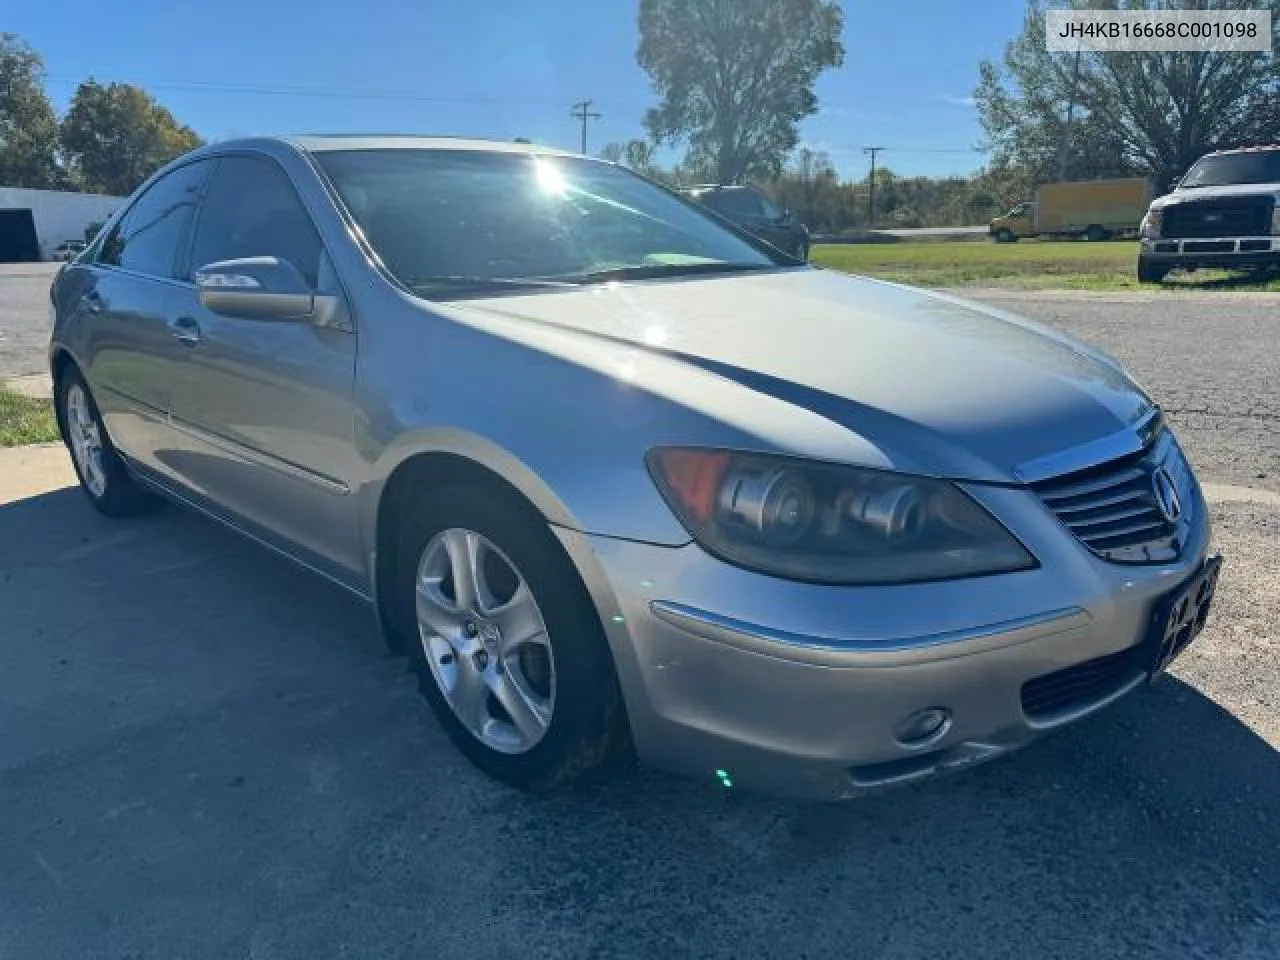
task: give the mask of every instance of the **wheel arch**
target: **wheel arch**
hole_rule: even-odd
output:
[[[416,495],[450,482],[478,485],[518,505],[536,519],[551,526],[578,530],[578,524],[566,505],[537,474],[515,456],[490,441],[462,431],[445,429],[415,438],[415,442],[397,444],[395,451],[388,451],[377,473],[378,481],[368,484],[363,492],[362,529],[368,576],[387,640],[394,650],[400,642],[393,625],[386,618],[385,588],[394,562],[393,536],[396,529],[395,522]],[[568,558],[585,585],[589,579],[572,556]]]
[[[474,436],[460,434],[453,439],[467,442],[448,445],[438,442],[418,446],[396,459],[374,497],[369,563],[376,612],[385,641],[392,653],[403,654],[410,639],[402,634],[393,619],[386,591],[393,578],[395,520],[411,504],[413,496],[435,485],[457,482],[479,485],[519,506],[534,520],[548,525],[551,535],[574,573],[599,623],[613,672],[622,694],[620,704],[622,728],[631,736],[631,704],[638,674],[635,657],[619,624],[621,607],[609,581],[572,514],[546,483],[514,456],[495,445]]]

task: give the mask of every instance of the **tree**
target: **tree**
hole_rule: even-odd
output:
[[[843,63],[843,15],[838,3],[822,0],[641,0],[639,22],[641,39],[636,59],[649,74],[661,103],[646,113],[644,124],[655,143],[688,143],[685,170],[709,170],[720,183],[737,183],[748,177],[776,175],[798,140],[797,123],[818,109],[813,86],[822,70]]]
[[[82,188],[88,191],[119,195],[128,195],[155,170],[170,160],[200,145],[201,140],[193,130],[177,122],[171,113],[140,88],[124,83],[101,84],[90,78],[77,88],[61,129],[62,144],[73,174]]]
[[[777,201],[789,209],[813,231],[828,232],[845,223],[846,206],[837,172],[827,154],[802,146],[796,153],[793,163],[769,185],[769,191]]]
[[[16,35],[0,32],[0,185],[48,189],[55,189],[64,186],[65,177],[58,163],[58,128],[55,112],[44,91],[45,70],[41,57]]]
[[[983,61],[975,97],[984,131],[997,164],[1020,166],[1033,171],[1038,180],[1055,179],[1061,169],[1069,180],[1139,172],[1154,176],[1161,187],[1209,150],[1280,138],[1280,62],[1271,54],[1220,51],[1107,53],[1049,53],[1045,47],[1045,11],[1048,7],[1086,9],[1099,7],[1098,0],[1029,0],[1023,32],[1007,46],[1002,66]],[[1280,0],[1216,0],[1213,9],[1271,9],[1274,37],[1280,40]],[[1123,9],[1204,9],[1204,0],[1118,0]]]
[[[653,144],[643,139],[634,139],[624,142],[609,142],[601,149],[600,157],[608,161],[625,166],[646,176],[660,176],[662,172],[657,163]]]

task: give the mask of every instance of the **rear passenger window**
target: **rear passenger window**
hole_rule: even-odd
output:
[[[229,156],[220,161],[209,188],[196,228],[191,259],[192,271],[213,262],[253,257],[273,256],[291,262],[312,286],[316,286],[321,252],[321,242],[310,218],[286,174],[271,160]]]
[[[174,276],[178,248],[187,234],[201,188],[210,168],[209,161],[196,161],[174,170],[150,186],[124,215],[104,244],[98,261],[152,276],[170,278]]]

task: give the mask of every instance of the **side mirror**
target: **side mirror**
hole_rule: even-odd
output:
[[[301,321],[321,320],[331,312],[335,298],[318,295],[294,265],[286,259],[272,257],[255,257],[215,262],[198,268],[195,273],[195,282],[201,304],[212,312],[228,317],[261,320]]]

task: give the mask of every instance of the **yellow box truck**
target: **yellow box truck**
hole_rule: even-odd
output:
[[[998,242],[1014,242],[1020,238],[1037,236],[1082,237],[1091,240],[1103,240],[1118,234],[1137,230],[1152,198],[1151,180],[1145,178],[1115,179],[1050,183],[1038,188],[1035,201],[1018,204],[1004,216],[993,219],[989,226],[989,235]]]

